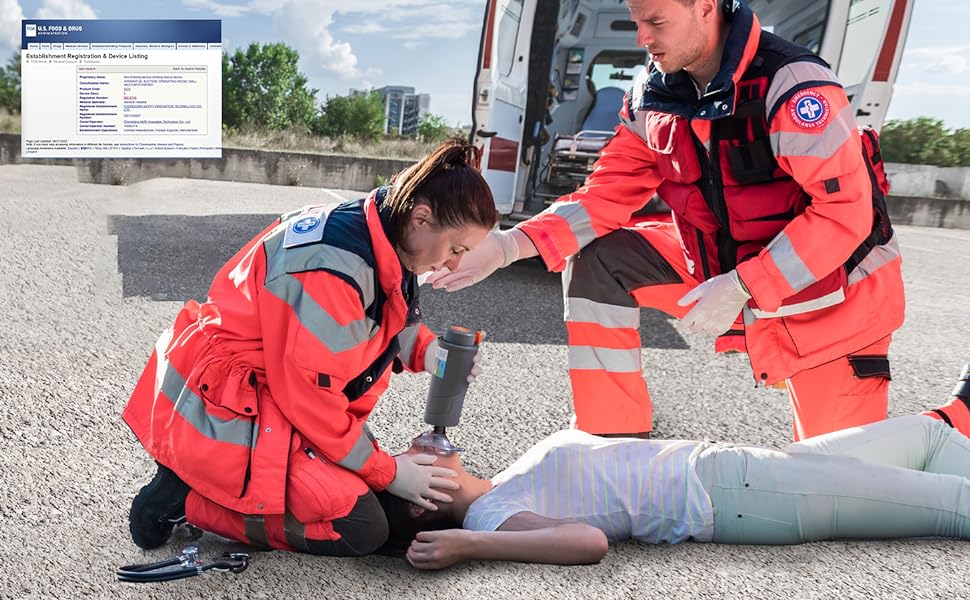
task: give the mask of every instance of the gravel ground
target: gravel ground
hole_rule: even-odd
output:
[[[206,556],[221,551],[225,543],[209,535],[193,541],[184,531],[164,549],[143,554],[128,538],[126,517],[131,497],[149,479],[151,462],[120,419],[120,412],[159,332],[170,323],[184,299],[204,297],[208,281],[220,264],[276,214],[312,201],[360,195],[352,192],[189,180],[153,180],[125,188],[79,184],[71,167],[0,166],[0,282],[2,347],[0,357],[0,597],[123,598],[381,598],[956,598],[970,596],[969,551],[964,541],[934,540],[820,543],[791,547],[738,547],[698,544],[653,547],[630,542],[615,545],[602,563],[584,568],[475,562],[441,573],[419,573],[400,560],[381,557],[338,559],[274,552],[256,554],[248,571],[240,575],[216,574],[174,583],[140,586],[115,582],[114,571],[119,565],[167,557],[192,540]],[[450,431],[454,442],[465,447],[466,467],[482,477],[498,472],[535,441],[566,425],[570,413],[559,278],[528,262],[510,267],[476,287],[453,294],[427,290],[421,302],[434,330],[455,322],[488,330],[484,373],[467,397],[461,426]],[[643,311],[644,363],[655,404],[657,437],[724,440],[783,447],[791,433],[785,392],[754,389],[744,357],[714,355],[710,337],[680,334],[666,315]],[[963,286],[970,282],[970,231],[899,227],[908,297],[908,317],[892,348],[894,379],[889,407],[893,415],[910,414],[945,398],[962,363],[970,359],[970,309]],[[428,376],[398,377],[372,417],[372,427],[387,449],[398,452],[420,430]]]

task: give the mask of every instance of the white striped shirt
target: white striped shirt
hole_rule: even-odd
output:
[[[710,498],[692,469],[693,457],[708,445],[703,442],[600,438],[577,430],[566,430],[555,433],[534,446],[508,468],[493,478],[494,488],[470,505],[463,524],[467,530],[493,531],[518,512],[528,511],[550,518],[585,523],[600,529],[613,541],[632,538],[647,543],[677,543],[691,538],[697,541],[711,541],[713,534],[713,512]]]

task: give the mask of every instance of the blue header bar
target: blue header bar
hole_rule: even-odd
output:
[[[86,20],[32,20],[22,20],[22,42],[21,49],[28,49],[28,43],[196,43],[202,44],[221,43],[221,20],[114,20],[108,19]]]

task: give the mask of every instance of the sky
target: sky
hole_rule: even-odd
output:
[[[457,125],[471,123],[472,90],[486,0],[11,0],[0,0],[0,58],[4,63],[20,44],[20,20],[26,18],[187,19],[222,19],[223,46],[231,51],[254,42],[267,43],[283,41],[300,52],[300,67],[322,101],[328,95],[345,95],[350,90],[401,84],[431,95],[430,111]],[[900,120],[924,115],[942,119],[948,128],[970,128],[970,42],[965,30],[970,20],[970,3],[966,0],[917,0],[888,116]]]

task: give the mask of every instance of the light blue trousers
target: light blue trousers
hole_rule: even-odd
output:
[[[898,418],[807,439],[779,451],[760,448],[717,444],[699,453],[694,467],[714,506],[714,542],[736,544],[787,544],[836,539],[881,539],[938,536],[970,539],[970,440],[941,421],[919,415]]]

